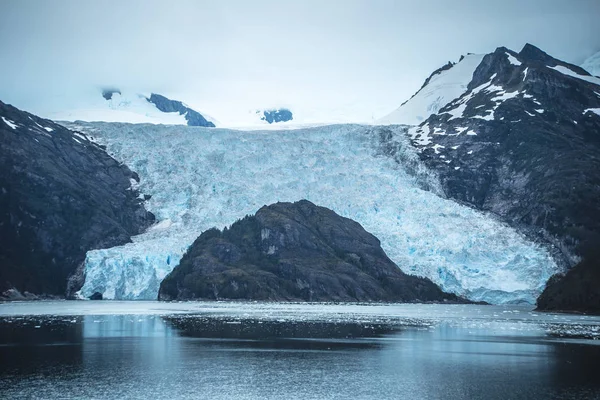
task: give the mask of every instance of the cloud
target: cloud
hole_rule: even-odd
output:
[[[65,96],[83,86],[96,85],[127,86],[141,91],[167,93],[203,110],[223,115],[229,107],[248,108],[279,104],[321,110],[344,110],[360,120],[379,116],[393,109],[416,91],[431,71],[467,52],[489,52],[501,45],[518,50],[529,41],[555,56],[577,64],[600,47],[600,3],[596,0],[464,1],[451,3],[445,0],[415,1],[358,0],[248,1],[61,1],[3,1],[0,7],[0,98],[26,108],[44,100],[46,94]]]

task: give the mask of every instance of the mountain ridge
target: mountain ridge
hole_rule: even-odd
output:
[[[465,91],[417,126],[409,130],[409,135],[422,160],[440,175],[444,192],[448,197],[495,214],[533,238],[546,243],[554,254],[556,260],[574,271],[599,267],[591,250],[600,244],[600,162],[597,155],[600,150],[600,81],[580,67],[554,58],[531,44],[526,44],[519,53],[500,47],[483,57]],[[585,309],[586,305],[570,298],[565,305],[542,294],[538,303],[539,309]],[[571,284],[570,292],[582,291],[580,298],[595,298],[593,294],[585,295],[593,287]],[[559,278],[548,282],[554,293],[561,293]],[[581,263],[583,267],[573,268]]]

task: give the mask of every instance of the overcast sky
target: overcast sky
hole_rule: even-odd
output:
[[[228,107],[286,106],[356,114],[356,119],[379,117],[391,111],[416,91],[431,72],[449,60],[455,61],[466,52],[487,53],[502,45],[518,51],[528,41],[554,56],[576,64],[600,49],[600,0],[421,0],[417,1],[385,0],[308,0],[118,1],[0,0],[0,99],[25,108],[35,100],[52,93],[64,94],[84,85],[114,85],[177,96],[201,111],[223,115]]]

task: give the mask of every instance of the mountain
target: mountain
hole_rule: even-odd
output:
[[[170,99],[162,95],[154,93],[147,95],[133,91],[116,88],[109,88],[99,89],[91,87],[71,92],[66,95],[40,99],[41,105],[32,100],[32,107],[38,114],[55,121],[94,121],[180,125],[213,127],[216,125],[200,113],[192,109],[180,101]]]
[[[202,233],[214,227],[223,228],[268,204],[305,199],[355,221],[379,239],[386,254],[404,273],[428,278],[444,290],[475,301],[495,303],[534,303],[549,278],[560,269],[546,249],[490,215],[445,198],[437,174],[427,168],[410,142],[406,126],[385,126],[334,125],[292,130],[247,131],[180,126],[138,125],[111,123],[75,123],[67,126],[85,133],[106,146],[111,155],[137,172],[141,176],[140,190],[153,196],[144,204],[160,221],[129,244],[87,252],[85,267],[85,282],[81,290],[81,296],[89,297],[98,292],[108,299],[156,299],[161,281],[176,267],[187,250]]]
[[[396,110],[390,114],[376,121],[377,124],[395,124],[416,125],[421,123],[431,115],[436,113],[443,107],[451,101],[457,98],[465,92],[475,70],[482,60],[483,55],[470,54],[461,58],[459,62],[455,64],[450,62],[432,73],[426,80],[422,86],[410,99],[406,101]]]
[[[243,218],[222,231],[214,229],[203,232],[190,247],[177,266],[161,283],[159,294],[160,300],[231,299],[286,301],[395,301],[399,302],[428,301],[460,301],[458,297],[443,292],[429,280],[405,274],[387,257],[376,237],[365,231],[361,225],[326,208],[317,206],[305,200],[292,203],[278,203],[263,207],[254,215]]]
[[[528,44],[518,53],[502,47],[484,56],[474,71],[465,91],[417,126],[409,130],[409,135],[423,162],[439,175],[445,196],[498,216],[534,240],[546,244],[558,263],[570,269],[566,278],[573,274],[597,277],[597,273],[581,272],[600,268],[595,251],[600,245],[600,134],[600,79],[592,76],[582,68],[556,59],[532,45]],[[539,309],[585,309],[591,306],[585,299],[598,298],[600,281],[583,285],[583,279],[561,280],[555,277],[538,302]],[[548,291],[561,294],[565,301],[548,301]]]
[[[214,123],[209,121],[196,111],[186,106],[181,101],[172,100],[158,94],[152,93],[149,98],[145,99],[149,102],[154,104],[156,108],[165,113],[178,113],[184,117],[188,126],[216,127]]]
[[[293,119],[293,115],[291,111],[282,107],[281,109],[259,110],[255,112],[260,115],[260,119],[270,124],[290,121]]]
[[[586,59],[581,65],[581,67],[592,75],[599,77],[600,77],[600,52],[598,52]]]
[[[20,295],[16,292],[64,296],[67,289],[67,277],[74,275],[71,290],[78,290],[82,283],[83,262],[88,250],[120,245],[131,241],[131,236],[138,234],[154,222],[154,216],[143,208],[143,199],[137,189],[139,176],[112,158],[103,149],[84,134],[71,131],[53,122],[22,111],[0,101],[0,217],[0,292],[9,297]],[[79,267],[79,274],[74,274]]]

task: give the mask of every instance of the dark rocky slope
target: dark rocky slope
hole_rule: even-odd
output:
[[[0,206],[0,293],[15,294],[15,290],[39,294],[64,296],[67,289],[67,278],[81,266],[87,250],[115,246],[130,241],[130,237],[141,232],[154,221],[154,216],[145,210],[135,186],[139,179],[136,174],[110,157],[101,147],[91,142],[83,135],[0,102]],[[71,290],[79,290],[82,268],[72,281]]]
[[[425,301],[461,301],[455,295],[442,292],[437,286],[427,279],[404,274],[385,254],[378,239],[364,230],[361,225],[326,208],[317,206],[305,200],[294,203],[278,203],[263,207],[253,216],[248,216],[222,231],[215,229],[206,231],[192,244],[178,266],[163,280],[159,293],[159,300],[220,299],[238,299],[296,301],[395,301],[402,302]]]
[[[502,47],[485,56],[474,73],[467,92],[411,131],[413,142],[425,163],[439,173],[446,196],[498,215],[537,240],[543,240],[551,246],[557,259],[567,268],[572,268],[565,279],[553,278],[538,302],[539,309],[554,310],[585,310],[597,307],[600,294],[599,259],[594,252],[600,245],[600,114],[600,87],[588,73],[579,67],[555,59],[534,46],[528,44],[518,53]]]

